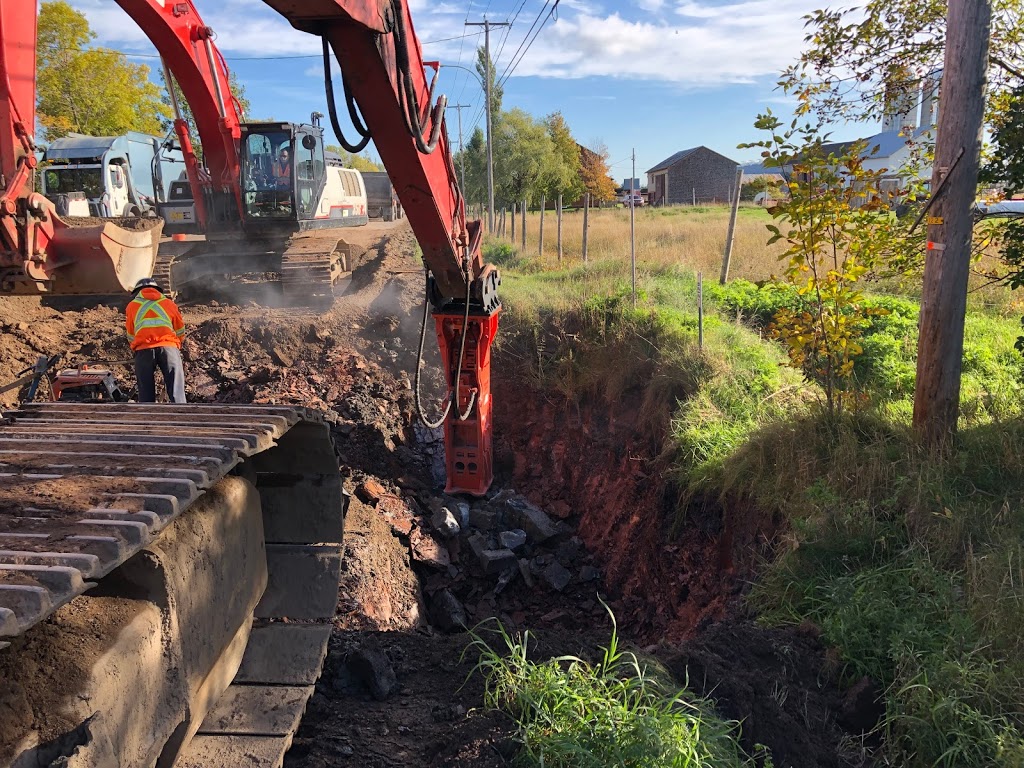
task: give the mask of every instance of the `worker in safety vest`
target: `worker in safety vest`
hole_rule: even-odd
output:
[[[138,388],[138,401],[144,403],[156,403],[156,388],[155,375],[157,367],[161,370],[170,400],[175,403],[185,403],[184,372],[180,350],[184,329],[183,319],[175,303],[169,298],[163,295],[156,281],[151,278],[144,278],[137,283],[133,291],[134,299],[128,305],[126,311],[126,328],[131,348],[135,355],[135,366]]]
[[[288,147],[282,147],[277,158],[272,165],[272,171],[276,187],[280,189],[287,189],[291,187],[292,164],[290,156],[290,151]]]

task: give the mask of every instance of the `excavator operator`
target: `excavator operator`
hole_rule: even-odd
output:
[[[131,348],[135,355],[135,366],[138,388],[138,402],[143,403],[156,403],[156,387],[155,376],[158,366],[162,373],[169,399],[174,403],[185,403],[184,372],[180,350],[184,329],[183,319],[174,301],[163,295],[157,282],[151,278],[144,278],[134,286],[133,297],[126,310],[126,328]]]
[[[291,185],[292,167],[289,147],[285,146],[280,149],[277,159],[273,163],[272,169],[275,185],[279,189],[289,189]]]

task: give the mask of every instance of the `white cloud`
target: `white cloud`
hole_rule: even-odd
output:
[[[802,47],[804,31],[801,17],[815,7],[819,0],[729,0],[723,5],[704,0],[639,0],[607,16],[596,3],[577,0],[561,0],[559,19],[551,19],[513,74],[557,78],[607,77],[668,82],[690,87],[749,82],[776,73],[790,63]],[[217,32],[217,45],[227,57],[317,56],[321,48],[317,37],[295,30],[276,12],[255,0],[197,0],[205,22]],[[464,28],[465,3],[452,1],[409,0],[420,40],[437,42],[424,44],[424,57],[471,67],[479,36],[459,37],[479,30]],[[110,0],[73,0],[74,6],[86,14],[100,44],[141,53],[154,53],[144,33]],[[502,71],[530,24],[520,19],[508,40],[498,68]],[[505,33],[494,32],[491,44],[497,46]]]
[[[627,20],[618,13],[603,18],[582,12],[549,24],[517,69],[515,75],[561,78],[604,77],[665,81],[688,86],[709,86],[733,83],[748,83],[766,75],[775,74],[791,62],[801,48],[804,32],[800,17],[809,11],[817,0],[746,0],[715,6],[689,0],[675,6],[683,22]]]

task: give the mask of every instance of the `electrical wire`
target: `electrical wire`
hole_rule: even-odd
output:
[[[504,74],[499,84],[503,85],[511,77],[515,70],[522,61],[548,22],[557,10],[560,0],[555,0],[547,15],[541,23],[533,37],[522,53],[517,62],[514,57],[509,69],[507,69],[507,74]]]
[[[511,58],[505,69],[499,77],[499,81],[505,78],[507,73],[509,73],[512,64],[523,50],[535,29],[551,3],[552,0],[545,0],[545,2],[531,26],[522,40],[519,46]]]

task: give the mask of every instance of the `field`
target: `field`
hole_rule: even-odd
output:
[[[680,265],[717,277],[720,272],[728,226],[728,208],[724,206],[704,207],[640,208],[636,210],[636,252],[638,261],[648,267]],[[771,218],[763,208],[743,205],[738,216],[730,275],[751,280],[763,279],[773,272],[781,246],[765,247],[764,226]],[[628,261],[630,256],[629,231],[629,209],[619,208],[591,209],[589,217],[588,259],[596,262],[621,259]],[[583,212],[573,208],[563,213],[563,266],[581,263]],[[546,211],[544,218],[544,253],[538,260],[546,267],[558,266],[556,215],[554,211]],[[527,216],[527,245],[524,253],[532,257],[539,254],[540,212],[530,212]],[[520,222],[516,221],[516,246],[521,244]],[[510,241],[510,225],[506,224],[506,239]]]
[[[1021,331],[1019,294],[974,281],[966,325],[959,443],[950,454],[932,455],[916,446],[910,427],[914,390],[919,278],[864,286],[875,310],[853,376],[862,401],[839,418],[823,409],[821,386],[790,367],[783,349],[765,333],[777,310],[801,305],[794,289],[763,284],[777,269],[779,248],[765,247],[767,214],[757,209],[741,210],[731,282],[720,288],[718,278],[728,216],[727,209],[637,210],[638,297],[636,310],[630,300],[628,211],[596,211],[592,222],[590,264],[581,264],[578,215],[566,215],[563,261],[558,265],[552,213],[547,215],[544,256],[537,256],[538,215],[530,215],[526,253],[495,238],[486,247],[488,258],[502,266],[505,304],[503,352],[515,357],[533,384],[580,406],[602,402],[618,411],[634,403],[659,443],[660,466],[681,488],[673,524],[684,529],[694,500],[711,498],[757,517],[783,520],[764,559],[755,569],[753,590],[740,602],[767,626],[813,626],[839,663],[847,684],[867,681],[883,693],[876,726],[846,746],[865,764],[967,766],[1020,765],[1024,757],[1024,623],[1024,480],[1019,459],[1024,451],[1024,358],[1014,346]],[[697,347],[696,271],[704,271],[704,348]]]

